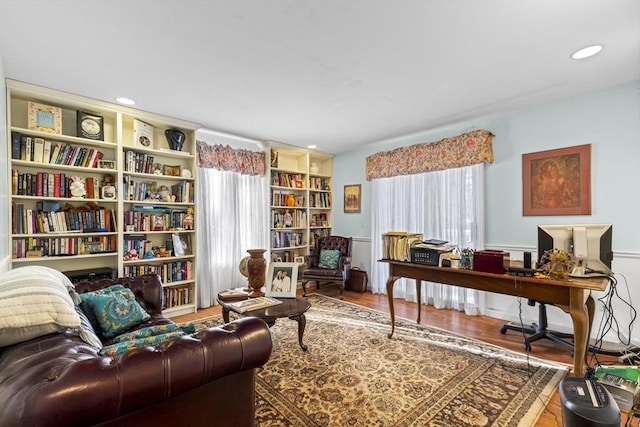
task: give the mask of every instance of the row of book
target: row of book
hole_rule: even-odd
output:
[[[310,244],[312,247],[315,243],[315,239],[321,237],[327,237],[331,235],[331,229],[327,228],[323,229],[314,229],[310,234]]]
[[[410,261],[411,259],[410,249],[413,244],[423,241],[423,233],[412,233],[406,232],[390,231],[382,235],[382,258],[400,261]]]
[[[306,227],[307,223],[307,214],[305,210],[291,209],[292,210],[286,209],[288,210],[272,210],[272,223],[274,228],[287,228],[285,227],[294,228],[302,228]]]
[[[312,227],[329,226],[328,217],[327,213],[321,213],[317,214],[312,214],[310,217],[310,226]]]
[[[331,208],[331,197],[330,193],[318,193],[316,194],[309,194],[309,208]]]
[[[125,151],[125,171],[128,172],[145,173],[150,174],[154,172],[153,168],[154,162],[154,157],[146,153],[142,153],[129,150]]]
[[[304,234],[300,232],[285,231],[277,230],[272,232],[272,248],[300,247],[304,245]]]
[[[329,179],[325,178],[315,177],[310,177],[309,180],[309,185],[310,189],[315,190],[323,190],[327,191],[330,190]]]
[[[64,173],[50,173],[46,172],[28,173],[22,173],[17,169],[12,169],[12,194],[43,197],[57,197],[68,198],[72,197],[70,190],[73,179]],[[87,177],[84,184],[86,193],[85,197],[88,199],[100,199],[100,182],[102,180],[98,177]]]
[[[161,264],[150,264],[128,265],[124,265],[124,277],[135,277],[147,274],[156,274],[160,275],[162,282],[166,284],[194,279],[193,262],[188,260],[186,261],[178,261]]]
[[[76,146],[68,143],[54,142],[40,138],[23,135],[18,132],[12,131],[12,159],[30,161],[38,163],[43,163],[94,168],[98,167],[98,161],[103,158],[103,153],[98,149]]]
[[[280,172],[272,171],[271,179],[272,185],[282,187],[297,188],[304,189],[304,176],[301,174]]]
[[[151,195],[157,187],[157,182],[151,181],[137,181],[129,176],[125,176],[123,184],[123,196],[125,200],[132,201],[143,201],[155,196]],[[159,201],[165,202],[188,203],[193,203],[195,198],[193,182],[185,180],[170,186],[171,200],[162,199],[161,195]]]
[[[12,239],[12,256],[14,259],[39,257],[69,256],[73,255],[99,253],[108,252],[116,252],[117,242],[117,238],[114,234],[109,236],[73,237],[41,238],[33,238],[35,237]]]
[[[186,210],[171,210],[167,209],[163,212],[159,211],[137,210],[133,210],[124,212],[124,224],[126,230],[133,231],[169,231],[179,229],[190,229],[193,225],[193,216],[188,214]]]
[[[271,206],[294,207],[304,207],[305,199],[303,195],[299,194],[288,193],[284,193],[280,191],[272,191]]]
[[[23,203],[15,202],[12,205],[12,234],[40,234],[47,233],[86,232],[111,232],[116,231],[116,220],[114,211],[109,209],[104,209],[77,211],[47,211],[30,209],[25,207]]]
[[[166,309],[179,306],[193,303],[194,295],[194,290],[190,287],[164,287],[163,290],[163,304],[162,309]]]

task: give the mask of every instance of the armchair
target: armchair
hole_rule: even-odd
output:
[[[345,285],[349,278],[349,274],[351,266],[351,259],[352,237],[330,236],[321,237],[315,234],[315,243],[309,256],[306,257],[307,265],[302,275],[302,280],[303,296],[306,296],[306,285],[311,281],[315,281],[319,290],[321,281],[331,283],[340,283],[340,299],[343,299],[343,292]],[[337,263],[334,256],[332,255],[337,255]],[[326,251],[339,251],[330,253]]]

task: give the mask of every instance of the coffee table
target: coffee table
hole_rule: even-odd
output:
[[[294,298],[275,298],[283,302],[277,305],[241,313],[233,312],[243,316],[250,316],[260,318],[266,322],[269,327],[273,326],[278,318],[288,318],[298,323],[298,339],[301,350],[306,351],[308,347],[303,342],[303,336],[306,325],[306,318],[304,313],[308,311],[311,306],[309,302],[304,298],[300,297]],[[228,303],[238,301],[238,298],[231,301],[222,299],[218,295],[218,301],[222,308],[223,319],[225,323],[229,323],[229,317],[230,309]]]

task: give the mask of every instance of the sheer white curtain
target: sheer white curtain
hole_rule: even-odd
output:
[[[198,235],[196,279],[198,284],[198,307],[206,307],[216,304],[216,296],[219,291],[235,287],[245,286],[247,279],[240,275],[238,268],[240,260],[248,255],[247,249],[261,248],[268,249],[268,227],[270,223],[268,215],[269,202],[268,179],[264,176],[252,176],[229,171],[221,171],[209,168],[197,168],[198,187],[196,193],[198,210],[196,216]]]
[[[372,266],[372,288],[374,293],[386,293],[386,281],[388,277],[388,265],[376,261],[382,258],[382,246],[380,236],[387,231],[406,231],[423,233],[425,238],[437,238],[445,240],[462,248],[484,248],[484,162],[476,165],[412,175],[406,175],[372,180]],[[433,305],[438,308],[451,308],[464,311],[468,314],[475,315],[480,314],[480,295],[478,291],[446,285],[423,282],[422,302]],[[407,300],[416,301],[415,280],[400,279],[395,282],[394,295]]]

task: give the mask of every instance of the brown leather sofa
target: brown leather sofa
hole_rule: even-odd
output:
[[[114,358],[99,356],[97,349],[87,344],[73,331],[47,335],[0,349],[0,426],[184,426],[253,426],[255,422],[255,370],[269,359],[272,349],[271,333],[263,320],[249,317],[189,335],[174,338],[155,347],[136,348]],[[162,286],[158,275],[147,275],[136,278],[119,279],[77,284],[76,289],[79,293],[97,289],[116,283],[129,287],[152,318],[130,330],[153,325],[173,323],[162,315]],[[81,314],[82,325],[93,331],[87,318]]]

